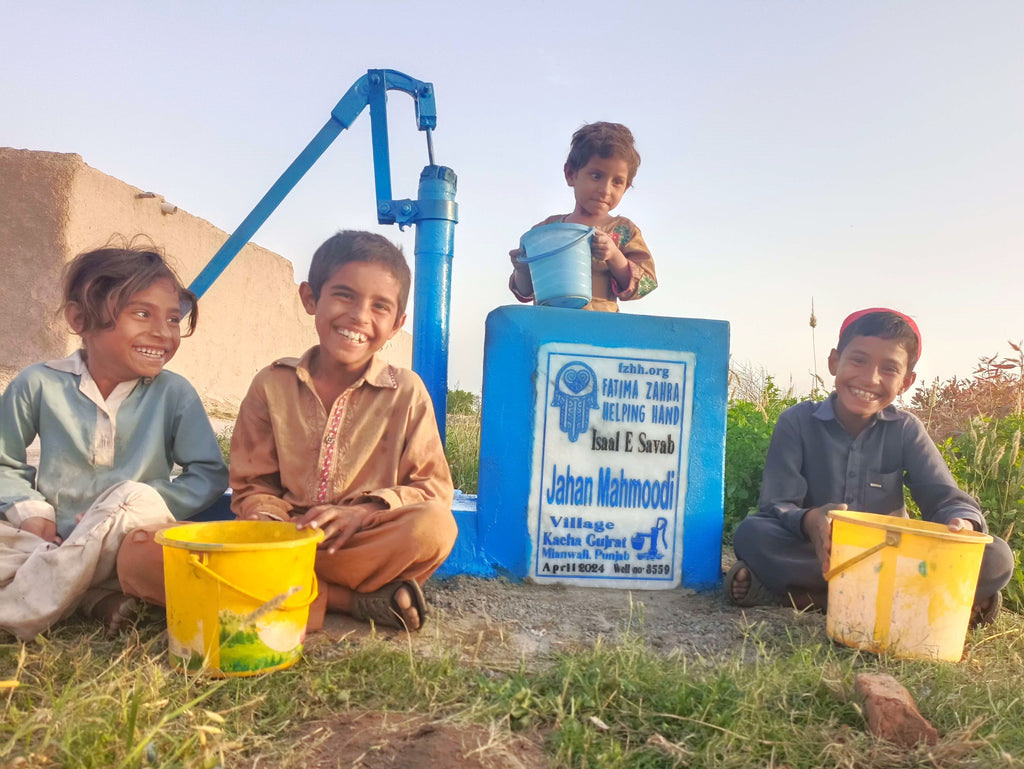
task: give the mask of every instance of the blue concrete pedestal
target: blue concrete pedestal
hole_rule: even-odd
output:
[[[609,587],[661,589],[683,585],[697,589],[715,587],[720,581],[729,331],[727,322],[588,312],[529,306],[500,307],[489,314],[486,326],[479,489],[477,501],[462,497],[454,510],[460,531],[454,552],[438,573],[442,577],[465,573]]]

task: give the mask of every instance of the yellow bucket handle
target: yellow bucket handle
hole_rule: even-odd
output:
[[[260,604],[261,608],[281,597],[276,595],[268,599],[256,596],[225,578],[211,569],[202,562],[199,556],[189,552],[188,559],[193,566],[214,579],[241,594]],[[318,593],[316,589],[316,581],[315,576],[311,584],[308,598],[304,597],[297,603],[293,605],[282,605],[276,608],[283,611],[288,611],[308,607],[316,600]]]
[[[884,541],[879,543],[872,547],[865,550],[842,563],[830,569],[824,576],[826,581],[830,581],[835,576],[886,547],[899,547],[901,539],[901,532],[895,531],[887,531]]]

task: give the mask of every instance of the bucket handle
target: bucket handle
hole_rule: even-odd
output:
[[[261,608],[281,598],[281,596],[274,596],[268,599],[256,596],[225,578],[211,569],[194,553],[189,553],[188,560],[197,569],[235,591],[260,604]],[[304,597],[297,603],[293,605],[274,607],[280,610],[286,611],[308,607],[316,600],[317,596],[315,577],[308,598]],[[288,593],[286,592],[283,596],[287,597]]]
[[[582,240],[591,237],[596,231],[596,227],[591,227],[586,231],[571,241],[555,249],[550,250],[534,256],[528,256],[521,240],[520,247],[523,253],[517,257],[517,261],[522,264],[528,264],[550,256],[555,253],[558,253],[574,246]]]
[[[843,571],[867,558],[886,547],[899,547],[901,539],[901,533],[897,531],[887,531],[884,541],[877,544],[872,547],[865,550],[826,572],[824,576],[825,580],[829,581]]]

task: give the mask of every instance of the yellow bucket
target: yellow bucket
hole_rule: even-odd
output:
[[[268,521],[223,521],[179,525],[157,532],[156,541],[163,546],[169,644],[169,654],[190,669],[203,669],[215,676],[246,676],[289,667],[301,654],[310,605],[317,598],[317,585],[314,573],[316,546],[323,538],[322,530],[298,529],[294,524]]]
[[[952,532],[942,524],[877,514],[835,510],[828,513],[832,523],[831,569],[828,573],[828,606],[826,626],[828,635],[837,642],[876,653],[886,652],[898,657],[957,661],[961,659],[984,548],[993,538],[975,531]]]

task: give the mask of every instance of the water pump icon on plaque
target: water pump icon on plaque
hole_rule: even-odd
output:
[[[598,587],[652,589],[677,587],[681,582],[682,524],[685,503],[695,355],[687,352],[602,347],[553,341],[541,345],[538,353],[535,437],[529,511],[533,559],[530,577],[539,582],[557,582]]]

